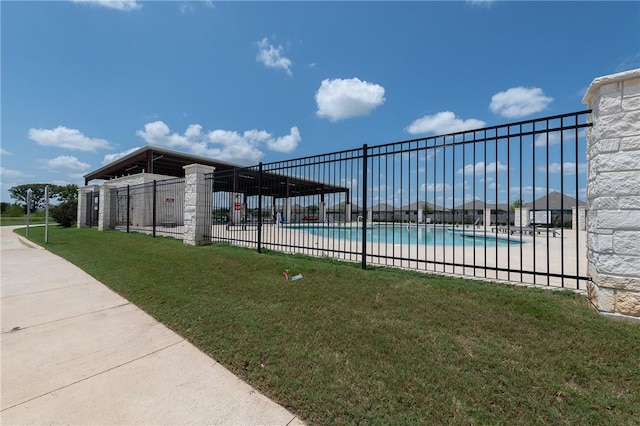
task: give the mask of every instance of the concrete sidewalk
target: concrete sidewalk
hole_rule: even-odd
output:
[[[298,418],[245,383],[176,334],[72,264],[17,236],[10,227],[0,227],[1,263],[1,402],[0,425],[17,424],[154,424],[297,425],[303,424]]]

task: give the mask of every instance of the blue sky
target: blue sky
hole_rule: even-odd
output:
[[[7,191],[10,186],[27,183],[83,184],[83,175],[136,148],[149,144],[247,165],[378,144],[581,110],[583,93],[595,77],[640,67],[640,2],[153,2],[84,0],[63,2],[2,2],[1,7],[1,163],[2,201],[11,201]],[[577,173],[585,174],[582,162]]]

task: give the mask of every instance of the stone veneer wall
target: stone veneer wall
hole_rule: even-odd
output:
[[[640,317],[640,69],[594,79],[583,100],[592,110],[591,119],[593,123],[587,134],[587,178],[587,256],[590,275],[593,281],[587,294],[599,311]]]
[[[205,174],[211,173],[216,169],[213,167],[195,164],[182,167],[185,169],[185,191],[184,214],[184,229],[183,240],[184,244],[193,245],[202,245],[211,243],[205,239],[206,227],[210,225],[211,208],[210,201],[210,186],[206,184],[205,178]]]
[[[78,213],[78,227],[85,227],[86,203],[86,199],[87,193],[92,191],[99,192],[99,203],[98,226],[99,230],[107,230],[115,228],[113,213],[111,210],[111,195],[107,189],[118,188],[122,188],[128,185],[132,186],[150,182],[171,179],[175,177],[165,175],[146,173],[138,174],[115,178],[105,182],[101,185],[90,185],[85,187],[79,188]],[[136,197],[134,201],[130,207],[132,212],[132,225],[139,226],[149,226],[152,222],[152,195],[144,197]]]
[[[86,223],[87,209],[87,198],[90,196],[97,196],[97,192],[99,191],[99,185],[90,185],[78,189],[77,221],[77,228],[91,227]]]

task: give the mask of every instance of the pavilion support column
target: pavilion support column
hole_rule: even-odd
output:
[[[291,219],[291,207],[292,209],[291,202],[291,198],[287,197],[283,199],[283,210],[284,220],[288,223],[290,223]]]
[[[88,227],[86,223],[87,211],[87,197],[91,196],[89,191],[85,188],[79,188],[78,191],[77,217],[77,228],[81,228]]]
[[[98,216],[98,231],[112,230],[115,229],[115,211],[112,211],[112,204],[113,188],[107,185],[101,185],[99,191],[99,204],[100,208]]]
[[[530,208],[524,207],[519,208],[515,208],[514,219],[514,227],[526,227],[530,226],[531,221],[530,220]]]
[[[484,212],[483,224],[485,227],[489,227],[491,224],[491,219],[492,217],[490,208],[485,208]]]
[[[99,208],[100,204],[95,202],[99,195],[99,186],[95,185],[90,185],[79,189],[78,190],[77,224],[77,228],[91,227],[92,225],[94,214],[94,208]]]

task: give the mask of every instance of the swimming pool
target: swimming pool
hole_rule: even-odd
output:
[[[433,245],[464,246],[498,246],[521,245],[522,241],[514,237],[509,238],[490,233],[478,232],[471,230],[430,226],[384,225],[367,226],[367,241],[372,242],[395,244]],[[328,226],[316,225],[318,226],[301,226],[296,228],[305,230],[311,234],[321,237],[357,241],[362,241],[362,227]]]

